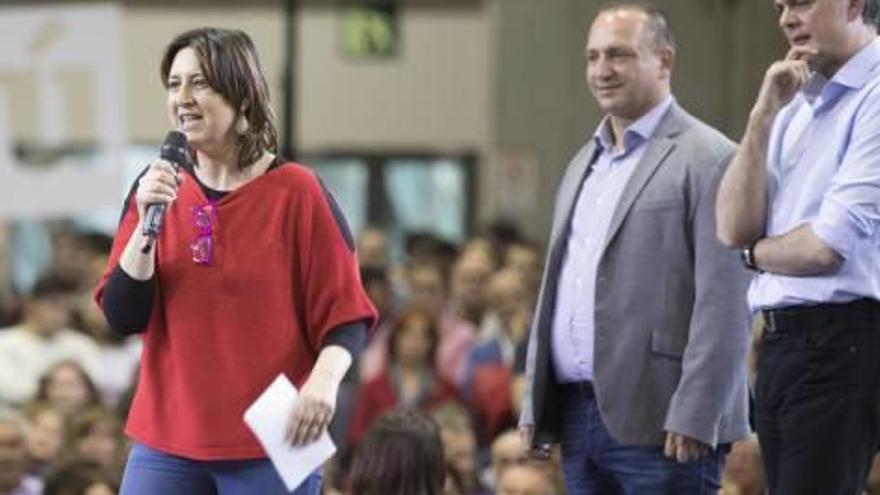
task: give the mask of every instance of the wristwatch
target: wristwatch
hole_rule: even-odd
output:
[[[749,270],[759,273],[764,273],[757,265],[754,253],[754,249],[756,245],[760,240],[760,238],[747,247],[741,250],[741,259],[745,267]]]

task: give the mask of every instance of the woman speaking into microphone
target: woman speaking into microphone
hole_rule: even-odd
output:
[[[95,294],[111,325],[122,333],[142,332],[144,344],[139,382],[125,430],[135,443],[126,466],[121,493],[125,495],[168,494],[288,494],[259,443],[241,419],[245,410],[282,371],[300,389],[300,398],[290,416],[288,436],[294,446],[314,442],[332,419],[339,384],[377,316],[361,287],[351,233],[334,199],[310,169],[276,157],[277,136],[266,83],[252,40],[242,31],[206,28],[182,33],[167,46],[159,71],[167,93],[167,113],[172,126],[186,135],[187,159],[178,168],[162,158],[151,163],[137,180],[126,202],[107,268]],[[143,231],[145,214],[150,205],[165,205],[164,219],[153,248]],[[299,494],[318,494],[321,480],[317,472],[295,491]]]

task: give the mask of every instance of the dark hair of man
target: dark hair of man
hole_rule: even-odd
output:
[[[242,31],[216,28],[199,28],[178,35],[167,47],[160,66],[160,74],[163,86],[167,88],[169,75],[173,61],[178,52],[185,48],[192,48],[195,52],[205,77],[210,87],[221,95],[235,110],[237,116],[245,116],[249,127],[239,138],[239,166],[243,168],[252,165],[267,151],[277,150],[278,136],[274,121],[274,113],[269,102],[269,89],[261,68],[256,50],[250,37]]]
[[[606,12],[624,10],[633,10],[644,13],[649,19],[646,26],[654,43],[656,49],[669,48],[675,50],[676,46],[674,35],[670,27],[666,17],[660,9],[651,3],[643,0],[620,0],[606,3],[597,13],[597,17]]]
[[[381,415],[371,427],[357,448],[351,471],[351,486],[353,495],[396,495],[401,494],[442,495],[446,473],[443,448],[437,424],[427,416],[416,411],[398,410]]]

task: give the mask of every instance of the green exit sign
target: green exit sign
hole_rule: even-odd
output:
[[[343,52],[348,56],[354,58],[388,58],[398,55],[400,47],[400,32],[397,5],[363,5],[346,7],[342,11],[342,42]]]

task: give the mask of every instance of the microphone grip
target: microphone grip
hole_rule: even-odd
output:
[[[148,205],[146,209],[142,232],[143,236],[147,237],[146,242],[141,252],[145,254],[150,252],[159,233],[167,205],[162,203],[154,203]]]
[[[141,251],[144,255],[151,251],[160,231],[167,205],[162,203],[153,203],[147,205],[141,233],[146,237],[146,242]],[[178,172],[180,163],[184,163],[186,159],[186,154],[187,140],[185,134],[179,131],[171,131],[167,134],[160,151],[160,157],[164,160],[170,163],[176,174]]]
[[[145,212],[145,217],[143,227],[143,234],[154,237],[158,235],[167,205],[162,203],[154,203],[148,205]]]

